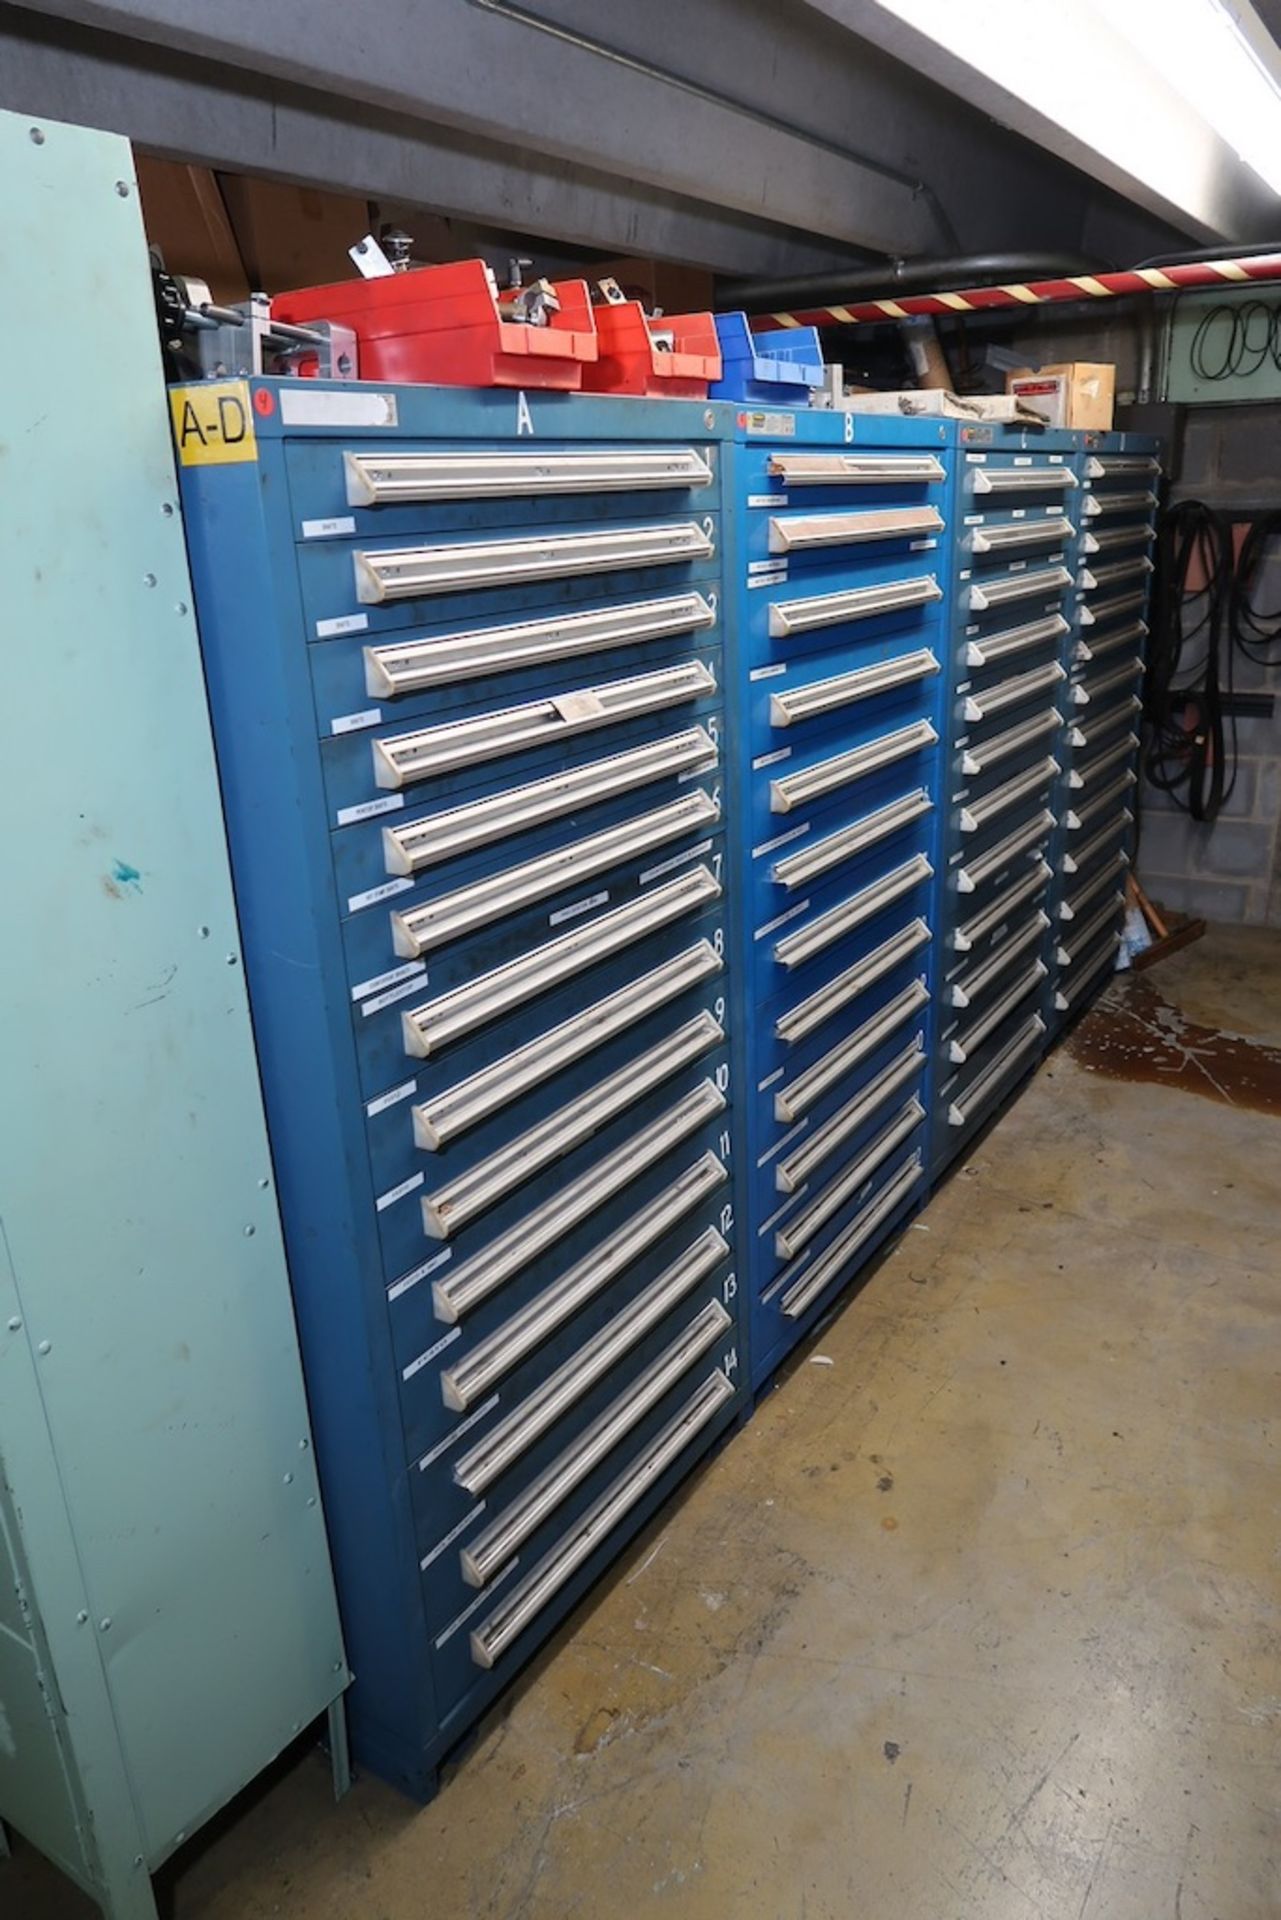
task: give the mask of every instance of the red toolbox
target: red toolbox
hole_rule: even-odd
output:
[[[476,387],[491,386],[579,390],[598,355],[597,332],[587,284],[582,281],[555,282],[553,290],[560,305],[543,326],[504,317],[491,275],[479,259],[302,289],[273,298],[272,317],[296,325],[325,320],[350,328],[357,338],[361,379]]]
[[[674,398],[707,398],[709,383],[722,377],[722,356],[713,314],[703,313],[648,318],[638,299],[596,306],[595,317],[599,346],[598,358],[583,369],[583,388],[588,391]]]

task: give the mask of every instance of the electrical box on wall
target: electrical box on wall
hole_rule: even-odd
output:
[[[1229,291],[1216,290],[1183,296],[1170,303],[1163,335],[1161,397],[1169,403],[1188,405],[1218,405],[1252,402],[1273,402],[1281,398],[1281,293],[1252,287]]]

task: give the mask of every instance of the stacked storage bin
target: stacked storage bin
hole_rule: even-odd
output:
[[[927,1172],[930,1044],[949,557],[947,428],[937,423],[739,410],[726,451],[727,570],[735,929],[739,988],[740,1190],[746,1226],[743,1257],[750,1284],[752,1379],[759,1387],[871,1254],[922,1199]]]
[[[1159,473],[1156,442],[1138,435],[1091,435],[1076,464],[1081,485],[1080,600],[1073,650],[1067,725],[1058,750],[1062,768],[1054,907],[1056,934],[1052,1020],[1056,1026],[1084,1007],[1109,978],[1120,942],[1133,822],[1131,803],[1137,782],[1138,724]]]
[[[1049,1029],[1055,937],[1052,891],[1071,653],[1077,598],[1079,435],[966,425],[952,429],[957,445],[953,511],[956,529],[948,732],[948,799],[941,917],[945,931],[940,967],[933,1144],[935,1173],[948,1165],[1038,1060]]]
[[[721,498],[713,413],[695,404],[257,381],[175,392],[184,497],[256,1030],[356,1690],[351,1710],[356,1757],[417,1795],[430,1792],[440,1758],[740,1408],[745,1370],[735,1270],[725,803],[722,781]],[[220,401],[252,427],[214,447],[180,423]]]

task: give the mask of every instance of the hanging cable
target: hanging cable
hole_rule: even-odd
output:
[[[1145,693],[1145,769],[1149,781],[1201,823],[1215,820],[1235,781],[1235,723],[1230,753],[1224,725],[1223,683],[1232,688],[1231,632],[1228,611],[1233,589],[1232,537],[1228,523],[1203,503],[1181,502],[1164,513],[1159,528],[1148,680]],[[1199,655],[1189,664],[1188,653]]]
[[[1281,512],[1273,511],[1261,515],[1252,521],[1242,541],[1232,580],[1229,602],[1229,629],[1232,645],[1255,664],[1266,667],[1281,665],[1281,606],[1263,610],[1258,603],[1261,579],[1269,561],[1281,550]]]

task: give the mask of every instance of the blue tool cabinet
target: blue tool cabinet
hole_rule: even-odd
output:
[[[205,661],[285,1227],[352,1661],[355,1756],[417,1796],[431,1792],[439,1760],[742,1406],[746,1369],[734,1244],[735,1102],[724,770],[723,507],[716,410],[692,404],[255,380],[174,391],[172,400]]]
[[[758,1388],[923,1195],[927,1175],[932,990],[936,965],[941,753],[946,683],[950,463],[945,425],[844,415],[738,411],[725,452],[727,637],[731,756],[731,905],[737,955],[739,1178],[744,1270],[751,1302],[751,1375]]]

